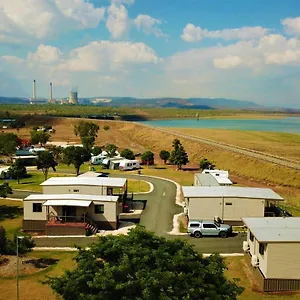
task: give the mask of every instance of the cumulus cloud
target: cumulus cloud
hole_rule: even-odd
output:
[[[141,14],[139,15],[138,15],[134,21],[134,22],[136,26],[139,31],[142,31],[147,35],[153,34],[154,35],[157,37],[162,37],[166,36],[163,32],[158,26],[162,23],[161,21],[152,17],[148,15]]]
[[[211,38],[227,40],[249,40],[256,39],[262,37],[267,34],[269,30],[265,28],[259,26],[251,27],[245,27],[230,29],[224,29],[220,30],[212,31],[207,30],[193,24],[189,23],[183,30],[181,37],[184,41],[189,42],[198,42],[204,38]]]
[[[217,58],[213,59],[214,65],[216,68],[225,69],[234,68],[243,65],[244,63],[243,59],[241,58],[242,57],[229,55],[223,58]]]
[[[300,17],[296,17],[298,18],[288,18],[281,20],[281,22],[284,27],[285,31],[289,34],[295,35],[299,35],[300,33]]]
[[[108,9],[107,11],[108,13],[108,17],[106,22],[106,26],[109,31],[110,32],[112,37],[115,39],[119,38],[125,35],[129,29],[130,25],[130,20],[128,16],[128,12],[125,6],[112,3]]]
[[[61,32],[76,29],[93,28],[98,26],[99,22],[104,19],[105,8],[96,8],[90,3],[85,0],[5,0],[1,0],[0,5],[0,34],[2,37],[0,40],[9,42],[11,41],[16,42],[31,38],[42,39],[52,36]]]
[[[38,46],[37,51],[33,53],[29,52],[27,58],[28,61],[32,62],[48,64],[51,64],[59,61],[59,60],[62,55],[61,51],[56,47],[51,46],[42,44]]]

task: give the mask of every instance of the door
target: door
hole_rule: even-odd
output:
[[[65,222],[75,222],[76,220],[77,213],[76,206],[63,206],[62,209],[64,219],[65,217]]]
[[[212,224],[202,224],[203,229],[202,230],[202,234],[204,235],[215,236],[219,234],[219,230],[217,229],[216,225]]]

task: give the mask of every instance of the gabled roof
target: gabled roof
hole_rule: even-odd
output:
[[[300,217],[269,217],[265,218],[261,217],[262,218],[242,218],[244,223],[252,233],[259,242],[300,242]]]
[[[200,182],[200,186],[218,186],[220,185],[216,179],[215,177],[210,174],[200,173],[196,173],[195,175],[196,177],[199,181]]]
[[[279,195],[272,190],[267,188],[260,188],[238,187],[216,186],[217,187],[194,186],[184,186],[182,187],[184,198],[214,198],[218,197],[218,198],[222,197],[227,198],[225,197],[244,198],[259,199],[272,200],[278,200],[283,201],[284,199]]]
[[[76,194],[32,194],[30,195],[24,199],[24,201],[41,200],[47,201],[48,200],[68,200],[97,201],[114,202],[118,201],[119,196],[105,195],[96,195]]]
[[[86,177],[82,176],[84,177],[53,177],[47,180],[40,185],[45,186],[77,186],[81,185],[86,186],[100,186],[119,187],[123,187],[125,184],[127,180],[126,178],[122,178],[100,177]]]

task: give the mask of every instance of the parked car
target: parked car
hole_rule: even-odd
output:
[[[219,223],[215,221],[199,220],[190,220],[188,224],[188,233],[192,236],[199,238],[203,236],[219,236],[223,238],[225,238],[231,235],[232,233],[232,228],[230,225],[224,224]]]

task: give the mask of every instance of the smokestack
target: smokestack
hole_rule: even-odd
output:
[[[50,100],[52,100],[52,82],[50,82]]]
[[[33,99],[36,100],[36,80],[33,80]]]

